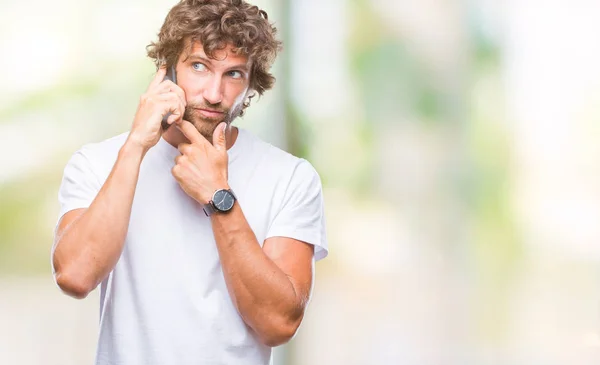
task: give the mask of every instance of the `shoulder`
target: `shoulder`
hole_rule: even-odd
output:
[[[102,141],[89,143],[85,144],[78,150],[88,158],[99,159],[106,158],[113,154],[116,155],[125,142],[129,133],[130,132],[125,132],[120,134],[104,140]]]
[[[98,142],[87,143],[80,147],[72,156],[68,164],[71,165],[93,171],[98,177],[105,175],[108,169],[109,172],[117,158],[120,149],[126,141],[129,132],[126,132]]]

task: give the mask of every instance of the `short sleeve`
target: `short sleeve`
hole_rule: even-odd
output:
[[[99,191],[101,186],[97,177],[93,171],[90,162],[80,149],[70,159],[65,168],[58,194],[60,209],[58,221],[66,213],[72,210],[80,208],[85,208],[89,207]]]
[[[285,193],[282,206],[272,222],[267,234],[267,238],[278,236],[291,238],[315,245],[315,260],[317,261],[326,257],[328,253],[328,248],[325,228],[324,205],[321,181],[317,172],[307,160],[301,160],[294,171]]]

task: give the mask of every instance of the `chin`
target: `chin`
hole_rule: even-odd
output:
[[[191,122],[198,131],[208,140],[212,143],[213,133],[217,126],[222,122],[224,118],[216,119],[210,119],[210,120],[202,118],[191,118],[186,120]]]

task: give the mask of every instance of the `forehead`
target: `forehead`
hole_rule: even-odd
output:
[[[223,49],[214,51],[212,55],[214,57],[210,57],[205,53],[202,42],[197,41],[191,42],[188,38],[185,42],[184,52],[182,52],[183,60],[184,61],[195,56],[208,59],[214,64],[219,64],[225,67],[229,65],[249,65],[250,61],[246,55],[240,53],[240,54],[235,53],[233,47],[230,43]]]

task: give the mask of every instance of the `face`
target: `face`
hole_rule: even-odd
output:
[[[233,53],[231,45],[214,53],[215,60],[205,55],[201,42],[195,42],[184,51],[180,57],[176,68],[177,76],[177,83],[183,90],[186,96],[187,106],[185,111],[184,118],[194,124],[201,134],[211,142],[213,133],[218,124],[224,121],[230,124],[239,114],[243,108],[243,103],[249,93],[250,62],[246,56]]]

